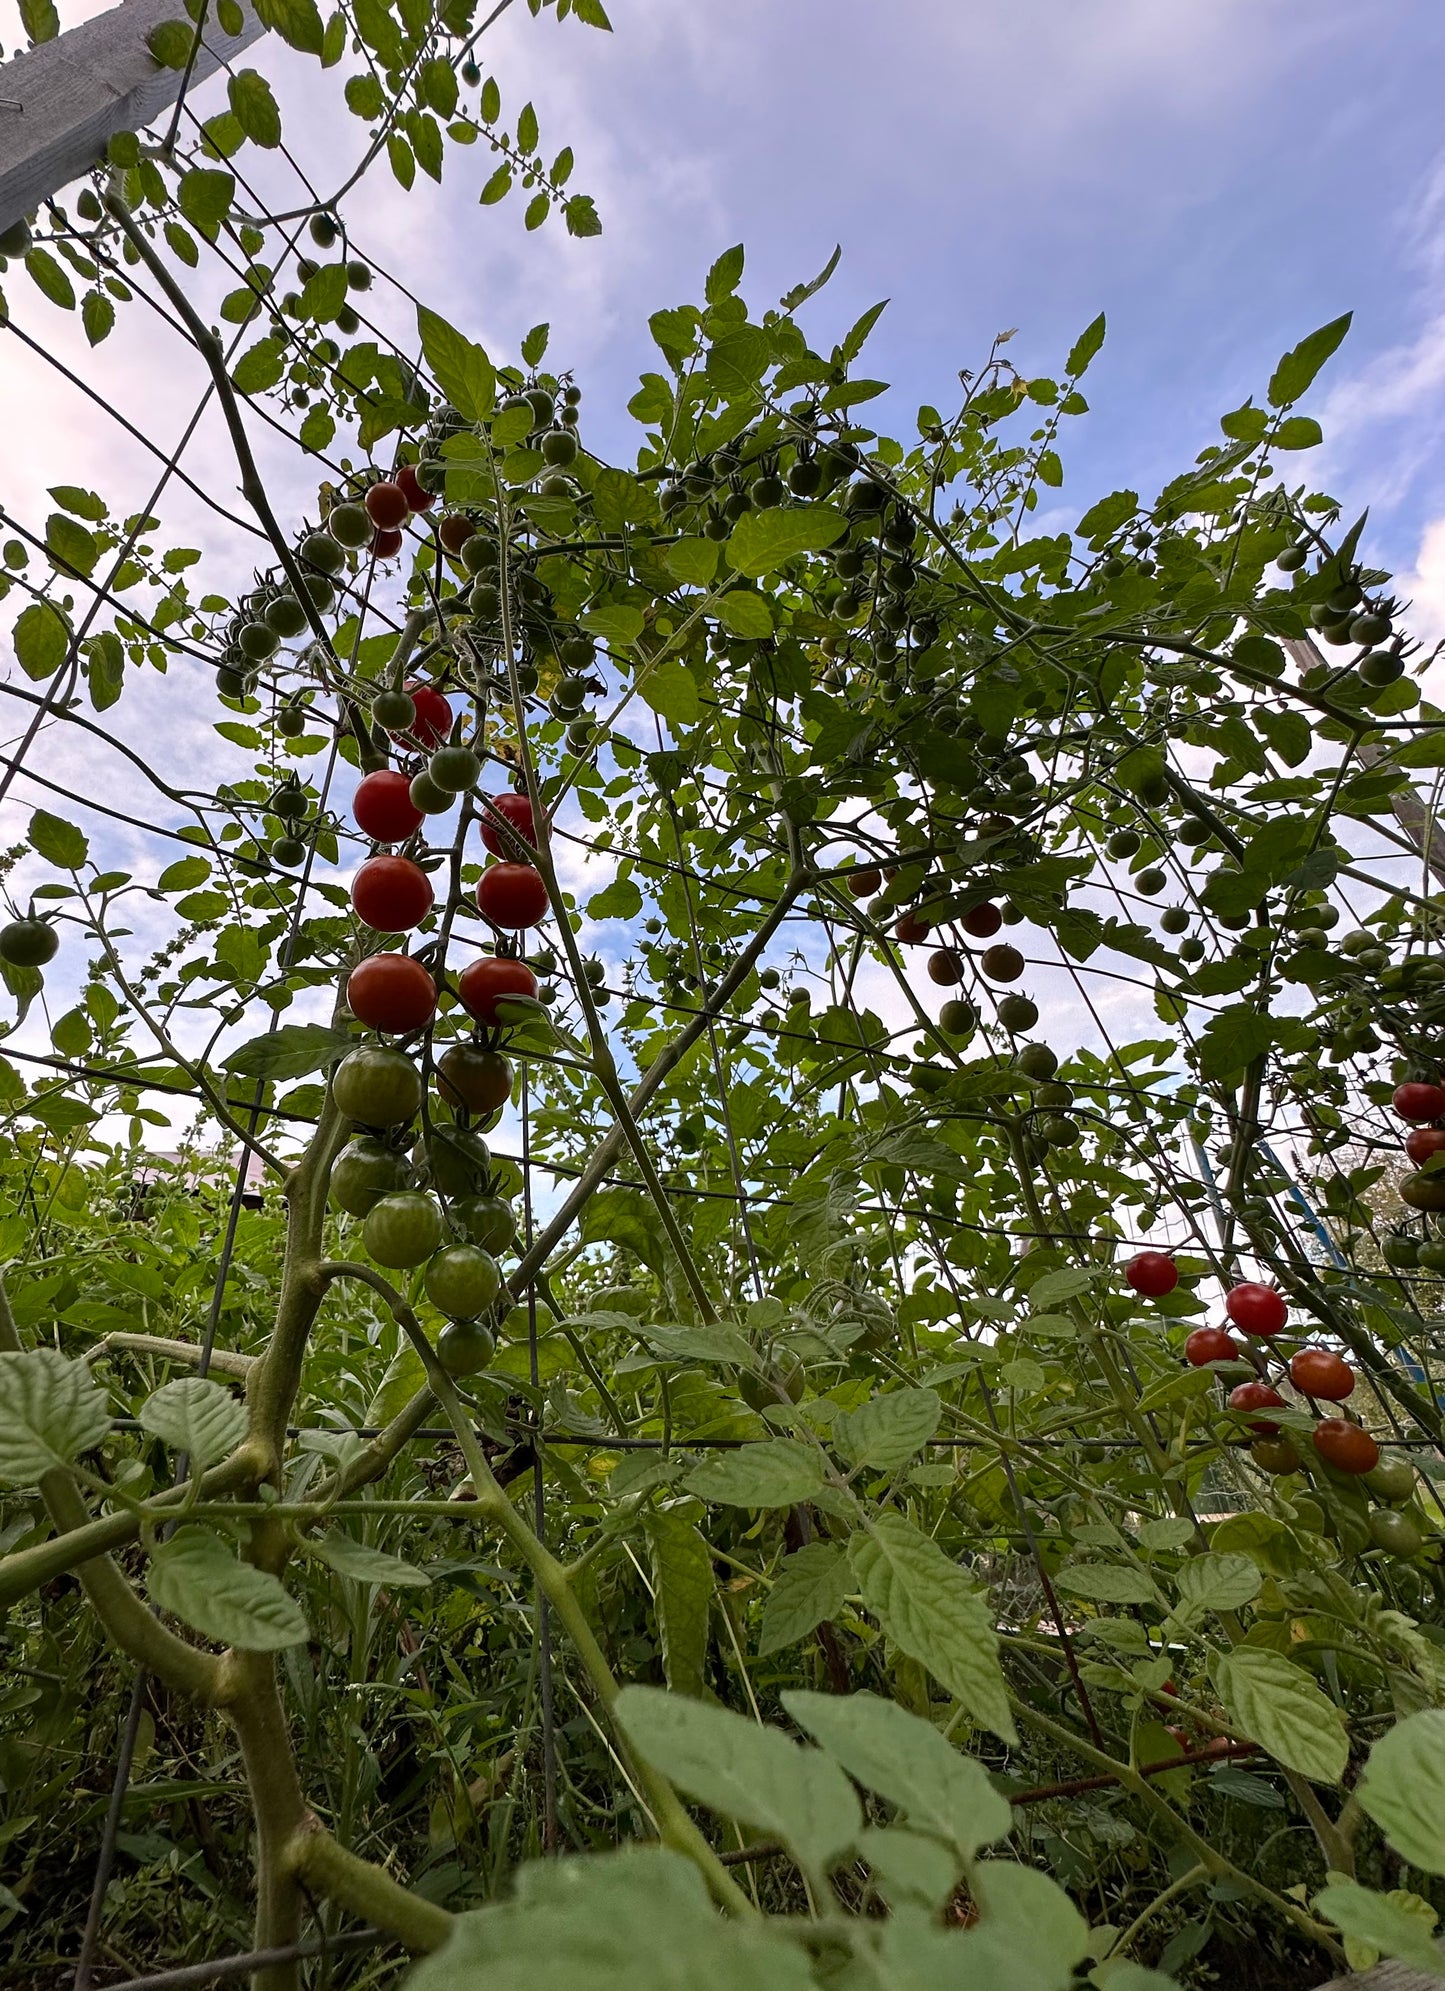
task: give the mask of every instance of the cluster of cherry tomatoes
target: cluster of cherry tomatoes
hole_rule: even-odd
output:
[[[1287,1378],[1300,1395],[1316,1403],[1342,1404],[1355,1391],[1355,1369],[1336,1352],[1315,1345],[1296,1349],[1287,1362]],[[1324,1415],[1311,1432],[1314,1449],[1327,1466],[1350,1476],[1363,1476],[1380,1466],[1380,1446],[1364,1427],[1341,1415]],[[1223,1305],[1230,1324],[1255,1342],[1268,1344],[1288,1326],[1288,1307],[1276,1287],[1244,1280],[1229,1288]],[[1257,1439],[1280,1440],[1280,1427],[1276,1421],[1252,1413],[1287,1408],[1287,1399],[1263,1376],[1244,1381],[1231,1389],[1227,1401],[1230,1410],[1248,1414],[1248,1427]],[[1143,1297],[1160,1298],[1173,1291],[1180,1277],[1173,1257],[1167,1252],[1147,1251],[1137,1254],[1126,1267],[1126,1282]],[[1185,1342],[1185,1360],[1194,1367],[1249,1360],[1245,1348],[1221,1324],[1194,1328]],[[1285,1437],[1274,1451],[1265,1451],[1257,1460],[1267,1470],[1292,1471],[1301,1463],[1291,1441]]]
[[[1433,1082],[1414,1080],[1400,1084],[1394,1091],[1392,1103],[1395,1114],[1412,1125],[1405,1141],[1405,1151],[1415,1170],[1400,1183],[1400,1195],[1409,1207],[1424,1212],[1445,1212],[1445,1170],[1434,1172],[1427,1167],[1434,1157],[1445,1152],[1445,1127],[1437,1123],[1445,1119],[1445,1087]]]
[[[390,477],[371,484],[360,503],[348,500],[333,507],[327,517],[327,530],[345,547],[368,550],[376,559],[392,559],[402,550],[404,526],[412,515],[425,512],[436,502],[436,494],[424,487],[413,464],[403,464]]]

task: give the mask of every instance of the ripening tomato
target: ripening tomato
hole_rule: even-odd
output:
[[[1291,1359],[1289,1369],[1291,1382],[1304,1394],[1315,1399],[1341,1403],[1350,1396],[1355,1386],[1355,1373],[1350,1364],[1335,1352],[1320,1348],[1300,1349]]]
[[[503,1022],[496,1005],[503,999],[519,997],[536,1000],[538,987],[537,978],[524,961],[494,954],[470,962],[459,977],[458,990],[462,1005],[477,1022],[489,1027],[496,1027]]]
[[[497,927],[509,930],[521,930],[537,925],[546,915],[548,908],[547,889],[540,873],[532,866],[503,860],[485,868],[477,888],[476,899],[481,913]]]
[[[1201,1367],[1214,1362],[1240,1359],[1242,1351],[1225,1329],[1218,1326],[1202,1326],[1192,1331],[1185,1342],[1184,1351],[1185,1357],[1190,1366]]]
[[[865,898],[873,896],[882,886],[882,874],[880,870],[870,867],[853,872],[847,879],[848,889],[855,898]]]
[[[1288,1316],[1285,1300],[1277,1289],[1257,1282],[1242,1282],[1231,1289],[1225,1296],[1225,1307],[1230,1320],[1247,1334],[1259,1338],[1269,1338],[1280,1332],[1286,1324]]]
[[[1381,1461],[1380,1447],[1372,1436],[1360,1426],[1343,1417],[1327,1417],[1317,1424],[1312,1435],[1312,1443],[1324,1463],[1349,1476],[1362,1476],[1375,1470]]]
[[[472,519],[464,513],[452,513],[442,518],[437,524],[437,535],[445,550],[453,556],[459,555],[462,547],[474,534],[476,529]]]
[[[358,871],[352,885],[352,903],[359,919],[379,932],[407,932],[420,924],[433,907],[433,890],[428,874],[408,858],[394,855],[379,855],[367,860]]]
[[[894,927],[895,938],[906,944],[917,944],[925,940],[930,929],[928,923],[915,912],[908,912],[898,919]]]
[[[425,818],[411,801],[409,777],[397,769],[380,769],[366,775],[357,786],[353,800],[353,813],[358,826],[367,836],[380,843],[393,844],[403,842],[415,833]]]
[[[404,489],[396,481],[384,480],[372,485],[367,491],[364,500],[365,508],[375,527],[381,530],[398,529],[405,523],[411,509]]]
[[[413,701],[414,715],[407,733],[429,751],[444,744],[450,736],[453,719],[452,709],[448,700],[432,686],[418,681],[408,681],[404,688]]]
[[[436,1013],[437,992],[434,980],[422,963],[405,954],[389,952],[372,956],[360,962],[347,979],[347,1005],[363,1024],[379,1031],[396,1034],[422,1029]]]
[[[453,1227],[461,1237],[494,1255],[510,1246],[516,1235],[516,1218],[512,1205],[503,1198],[489,1195],[460,1198],[451,1203],[449,1213]]]
[[[952,948],[942,948],[931,954],[928,961],[927,972],[934,983],[943,986],[956,986],[963,978],[963,963],[959,954]]]
[[[1232,1411],[1251,1411],[1264,1408],[1285,1408],[1285,1399],[1271,1386],[1256,1379],[1239,1384],[1231,1391],[1226,1403]],[[1257,1435],[1272,1436],[1278,1434],[1279,1424],[1267,1419],[1250,1418],[1248,1428]]]
[[[407,1187],[412,1177],[412,1165],[407,1155],[373,1138],[364,1138],[351,1142],[335,1162],[330,1183],[330,1198],[338,1207],[353,1217],[364,1217],[381,1197]]]
[[[514,1074],[509,1060],[498,1051],[468,1042],[449,1045],[437,1060],[436,1073],[438,1088],[449,1104],[462,1106],[472,1113],[490,1114],[510,1101]]]
[[[1171,1293],[1178,1284],[1178,1270],[1172,1255],[1156,1250],[1146,1250],[1135,1255],[1125,1267],[1125,1279],[1132,1290],[1144,1297],[1159,1298]]]
[[[376,559],[389,560],[401,552],[404,536],[400,529],[378,528],[373,534],[369,542],[369,549]]]
[[[1445,1152],[1445,1129],[1432,1127],[1416,1127],[1406,1136],[1405,1147],[1408,1158],[1417,1168],[1421,1168],[1437,1154]]]
[[[491,855],[513,859],[517,854],[516,845],[490,816],[490,811],[503,817],[528,846],[535,848],[537,841],[532,807],[529,797],[523,793],[510,792],[485,798],[479,813],[481,841]]]
[[[1413,1122],[1427,1122],[1445,1117],[1445,1087],[1430,1082],[1410,1081],[1399,1085],[1394,1092],[1392,1102],[1394,1110],[1400,1118]]]
[[[974,938],[988,938],[998,932],[1003,922],[1000,909],[992,902],[984,901],[964,912],[960,922],[965,932]]]
[[[436,494],[424,489],[420,483],[415,466],[405,463],[396,472],[394,481],[402,493],[411,512],[418,513],[427,511],[435,502]]]
[[[1251,1459],[1259,1469],[1272,1476],[1287,1476],[1300,1470],[1301,1460],[1297,1449],[1288,1434],[1271,1437],[1260,1436],[1253,1441],[1250,1448]]]
[[[1368,1521],[1371,1539],[1375,1546],[1398,1558],[1409,1559],[1418,1554],[1423,1546],[1424,1538],[1422,1530],[1410,1515],[1387,1508],[1371,1510]]]

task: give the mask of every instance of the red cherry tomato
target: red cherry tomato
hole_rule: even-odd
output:
[[[388,560],[394,558],[401,550],[403,542],[403,533],[398,529],[384,529],[378,528],[373,534],[368,548],[378,560]]]
[[[402,493],[411,512],[415,513],[426,512],[435,502],[436,494],[426,490],[420,485],[414,465],[406,464],[399,468],[395,475],[395,483]]]
[[[473,961],[461,972],[458,985],[460,1000],[469,1015],[484,1026],[495,1027],[502,1021],[497,1009],[497,1001],[510,997],[537,998],[538,980],[524,961],[500,956],[484,956]]]
[[[1256,1379],[1239,1384],[1231,1391],[1227,1401],[1229,1409],[1236,1411],[1251,1411],[1263,1408],[1285,1408],[1285,1399],[1271,1386]],[[1275,1435],[1278,1431],[1278,1424],[1267,1419],[1250,1418],[1249,1430],[1262,1435]]]
[[[452,513],[441,519],[437,527],[437,535],[446,551],[454,556],[459,555],[462,547],[477,529],[473,521],[466,513]]]
[[[347,1004],[360,1021],[371,1028],[395,1035],[423,1028],[435,1015],[438,993],[432,977],[422,963],[404,954],[389,952],[366,958],[350,973],[347,986]]]
[[[1349,1397],[1355,1386],[1355,1373],[1350,1364],[1334,1351],[1318,1348],[1307,1348],[1297,1351],[1289,1363],[1290,1380],[1303,1394],[1319,1400],[1341,1402]]]
[[[1311,1437],[1316,1450],[1323,1461],[1338,1471],[1353,1476],[1361,1476],[1375,1469],[1381,1460],[1380,1448],[1372,1436],[1360,1426],[1345,1418],[1331,1417],[1320,1420]]]
[[[1171,1293],[1178,1284],[1178,1269],[1171,1255],[1161,1251],[1147,1250],[1135,1255],[1125,1267],[1125,1279],[1132,1290],[1144,1297],[1159,1298]]]
[[[427,874],[408,858],[394,855],[380,855],[367,860],[358,871],[352,885],[352,903],[359,919],[381,932],[406,932],[419,925],[433,907],[433,889]]]
[[[372,485],[365,494],[365,508],[375,527],[382,530],[400,528],[405,522],[411,509],[404,488],[395,481],[385,480]]]
[[[429,751],[446,743],[451,731],[453,716],[449,701],[432,686],[418,681],[408,681],[404,688],[414,703],[415,715],[408,735],[400,736],[413,738]]]
[[[425,816],[410,801],[408,776],[398,770],[382,769],[368,774],[358,783],[353,800],[353,813],[358,826],[373,840],[387,844],[403,842],[421,826]]]
[[[1257,1282],[1243,1282],[1230,1290],[1225,1296],[1225,1307],[1230,1320],[1246,1333],[1259,1338],[1268,1338],[1280,1332],[1286,1324],[1288,1316],[1285,1300],[1277,1289]]]
[[[1003,922],[999,908],[991,902],[984,901],[963,914],[960,923],[966,933],[975,938],[988,938],[998,932]]]
[[[1406,1136],[1405,1147],[1408,1157],[1417,1168],[1421,1168],[1434,1156],[1445,1151],[1445,1129],[1430,1127],[1416,1127]]]
[[[929,931],[929,925],[914,912],[905,913],[895,924],[894,932],[897,939],[906,944],[917,944],[926,939]]]
[[[537,925],[546,915],[548,908],[547,890],[540,873],[531,865],[503,860],[486,867],[477,888],[477,904],[484,916],[498,927],[509,930],[521,930]]]
[[[480,811],[481,837],[484,846],[491,854],[509,858],[515,856],[515,845],[504,840],[504,833],[494,820],[489,820],[488,809],[505,818],[530,847],[535,848],[537,839],[531,802],[526,794],[510,792],[485,798],[486,806]]]
[[[1412,1081],[1400,1084],[1394,1092],[1392,1102],[1394,1110],[1399,1117],[1412,1122],[1425,1122],[1445,1117],[1445,1087],[1429,1082]]]
[[[1187,1363],[1200,1368],[1214,1362],[1240,1359],[1241,1349],[1224,1328],[1217,1326],[1203,1326],[1192,1331],[1185,1343],[1184,1352]]]

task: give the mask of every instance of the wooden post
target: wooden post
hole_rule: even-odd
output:
[[[183,0],[123,0],[121,5],[0,64],[0,231],[11,226],[90,169],[102,155],[110,138],[121,131],[142,129],[176,103],[185,72],[159,66],[146,48],[147,35],[165,20],[187,20]],[[262,25],[244,0],[245,23],[239,36],[222,34],[210,9],[190,76],[190,88],[206,79],[263,33]]]

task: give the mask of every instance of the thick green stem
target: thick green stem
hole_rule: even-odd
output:
[[[406,1889],[378,1866],[343,1848],[313,1813],[306,1816],[286,1847],[285,1862],[289,1874],[313,1893],[337,1901],[353,1913],[397,1936],[409,1949],[426,1954],[441,1947],[456,1922],[452,1914]]]

